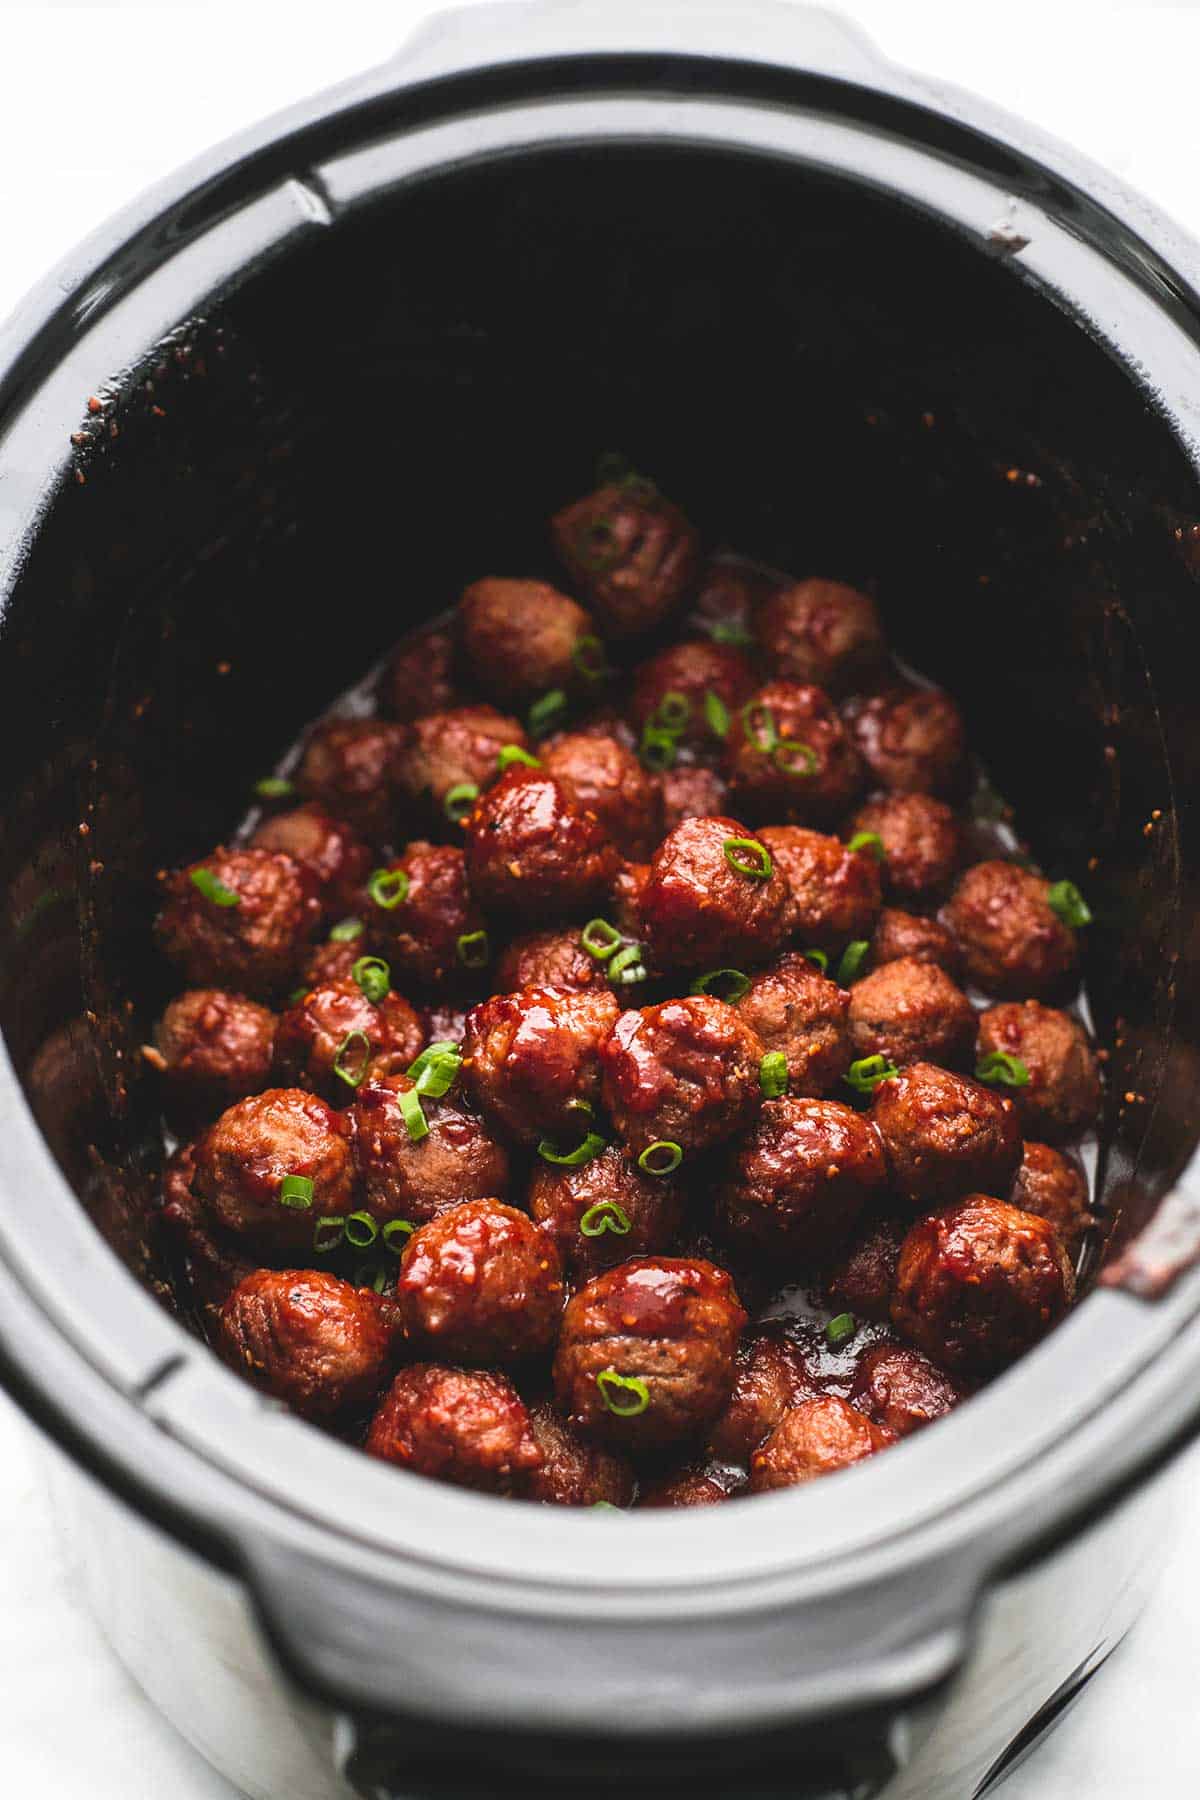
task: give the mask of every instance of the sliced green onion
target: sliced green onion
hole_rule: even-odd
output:
[[[470,969],[480,969],[486,966],[490,958],[490,941],[486,928],[466,933],[460,934],[456,941],[456,957],[463,966]]]
[[[750,700],[741,708],[741,718],[745,737],[764,754],[771,755],[780,741],[772,707],[759,701]]]
[[[568,708],[567,694],[561,689],[553,689],[538,698],[530,707],[527,719],[528,728],[531,736],[538,739],[548,735],[565,716]]]
[[[434,1053],[427,1049],[407,1071],[419,1095],[435,1099],[441,1098],[451,1089],[458,1077],[463,1059],[456,1046],[438,1046]]]
[[[635,1417],[646,1411],[650,1402],[649,1390],[645,1381],[638,1377],[624,1377],[611,1368],[598,1372],[595,1378],[602,1399],[608,1410],[618,1417]]]
[[[390,965],[383,959],[376,956],[364,956],[357,959],[351,967],[350,974],[367,1000],[376,1005],[388,994],[391,984]]]
[[[755,640],[752,634],[742,622],[733,618],[714,621],[708,628],[711,640],[716,643],[738,647],[752,646]]]
[[[683,1159],[683,1150],[678,1143],[668,1140],[656,1140],[644,1149],[637,1159],[638,1167],[648,1174],[655,1176],[666,1176],[679,1167]]]
[[[870,949],[869,940],[853,940],[846,948],[839,962],[835,977],[837,984],[842,987],[850,986],[859,976],[865,964]]]
[[[310,989],[302,985],[294,989],[289,993],[288,1000],[289,1007],[294,1007],[302,1003]]]
[[[201,867],[190,871],[189,880],[208,902],[217,906],[226,908],[241,905],[241,896],[225,884],[206,867]]]
[[[466,819],[479,795],[479,788],[475,783],[463,782],[454,785],[448,790],[443,799],[442,805],[444,813],[451,823],[460,824]]]
[[[1065,925],[1071,928],[1080,928],[1092,922],[1093,914],[1077,886],[1069,880],[1061,880],[1051,885],[1046,895],[1047,903]]]
[[[363,921],[354,917],[348,917],[333,927],[329,934],[329,941],[338,943],[351,942],[361,935],[364,929]]]
[[[808,960],[823,974],[827,972],[828,966],[828,956],[824,951],[818,948],[807,948],[802,953],[803,957]]]
[[[712,733],[722,740],[728,736],[731,721],[728,708],[721,696],[709,689],[705,694],[704,703],[705,719]]]
[[[600,916],[587,921],[580,934],[580,944],[591,957],[603,962],[613,956],[622,943],[621,933],[609,922]]]
[[[769,880],[773,872],[773,860],[767,848],[756,840],[749,838],[731,838],[724,839],[723,849],[726,862],[734,871],[751,877],[757,880]]]
[[[676,733],[647,722],[643,730],[639,746],[639,756],[644,765],[653,772],[660,773],[669,771],[675,764],[678,746]]]
[[[548,1163],[555,1166],[572,1167],[582,1166],[591,1161],[606,1148],[606,1140],[597,1133],[589,1132],[582,1142],[569,1151],[563,1152],[549,1139],[543,1138],[538,1145],[538,1154]]]
[[[345,1222],[345,1233],[347,1241],[355,1248],[367,1248],[375,1242],[379,1234],[378,1224],[368,1212],[360,1210],[347,1215]]]
[[[699,995],[711,995],[732,1004],[738,1001],[749,991],[751,984],[750,978],[741,971],[733,968],[723,968],[710,971],[698,977],[691,985],[691,993]]]
[[[883,863],[886,859],[886,854],[881,836],[877,832],[861,831],[854,834],[849,841],[847,847],[852,852],[869,852],[878,862]]]
[[[620,950],[611,960],[608,971],[610,980],[622,985],[632,985],[647,979],[648,972],[642,959],[642,948],[640,944],[631,944]]]
[[[617,1202],[610,1200],[601,1200],[589,1207],[579,1220],[579,1230],[585,1237],[596,1238],[608,1231],[620,1236],[628,1235],[632,1228],[632,1222],[625,1211]]]
[[[311,1208],[314,1195],[314,1183],[312,1179],[301,1175],[290,1174],[283,1177],[278,1190],[278,1198],[281,1205],[290,1209],[303,1210]]]
[[[853,1061],[843,1079],[846,1084],[860,1094],[872,1094],[881,1083],[898,1075],[899,1069],[881,1054],[876,1054]]]
[[[760,1088],[764,1096],[769,1099],[781,1097],[788,1091],[789,1075],[786,1055],[778,1050],[764,1053],[760,1063],[759,1078]]]
[[[317,1219],[314,1224],[313,1241],[313,1251],[318,1254],[328,1254],[340,1245],[345,1236],[346,1220],[344,1215],[327,1215]]]
[[[409,1240],[416,1228],[413,1222],[401,1219],[394,1219],[384,1225],[381,1235],[383,1244],[392,1254],[399,1256],[403,1254]]]
[[[360,1086],[366,1076],[371,1057],[371,1044],[366,1032],[360,1029],[354,1029],[347,1033],[338,1046],[333,1059],[333,1072],[350,1087],[355,1089]]]
[[[671,690],[662,696],[652,716],[652,723],[660,729],[676,736],[682,733],[689,722],[692,708],[689,697],[682,692]]]
[[[415,1090],[407,1089],[399,1092],[398,1101],[400,1109],[411,1142],[419,1142],[429,1135],[429,1128],[421,1104],[420,1096]]]
[[[975,1065],[975,1077],[984,1083],[1014,1087],[1023,1087],[1029,1084],[1031,1078],[1028,1067],[1022,1059],[1003,1051],[991,1051],[980,1057]]]
[[[272,776],[260,779],[255,783],[254,791],[257,796],[264,799],[276,799],[291,796],[295,791],[293,782],[289,778]]]
[[[773,764],[783,773],[791,776],[806,777],[816,773],[820,767],[820,760],[816,752],[808,745],[796,740],[780,739],[771,754]]]
[[[830,1349],[837,1350],[850,1341],[856,1333],[857,1325],[854,1315],[847,1312],[839,1314],[828,1322],[825,1333],[827,1343]]]
[[[406,871],[399,868],[395,869],[379,868],[372,873],[368,880],[366,888],[368,895],[376,905],[385,910],[392,910],[407,898],[410,882]]]
[[[391,1279],[390,1271],[383,1263],[369,1261],[358,1266],[352,1278],[352,1285],[359,1288],[370,1288],[381,1295],[388,1289]]]
[[[497,756],[497,771],[502,774],[509,768],[515,765],[530,767],[541,767],[540,759],[518,745],[510,743],[502,746]]]
[[[572,647],[571,657],[574,667],[588,681],[600,681],[609,673],[603,643],[596,635],[586,634],[577,639]]]
[[[623,1509],[610,1502],[603,1500],[600,1500],[590,1503],[589,1510],[608,1510],[621,1511]]]

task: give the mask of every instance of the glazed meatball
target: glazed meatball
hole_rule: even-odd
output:
[[[796,905],[795,934],[804,946],[837,951],[853,940],[870,938],[881,903],[879,862],[870,853],[852,852],[838,838],[797,826],[764,826],[757,835],[768,848],[790,885]]]
[[[896,1442],[891,1432],[877,1425],[841,1398],[827,1395],[807,1400],[788,1410],[751,1462],[750,1489],[754,1494],[792,1486],[847,1468]]]
[[[182,1120],[209,1120],[233,1102],[268,1085],[276,1023],[275,1014],[257,1003],[219,989],[201,989],[184,992],[169,1003],[157,1027],[154,1046],[143,1053],[162,1075],[166,1108],[172,1117]]]
[[[976,1037],[976,1015],[968,999],[937,964],[904,958],[885,963],[854,984],[850,991],[848,1026],[855,1059],[880,1054],[899,1067],[922,1060],[962,1066],[970,1057]]]
[[[1022,1003],[1002,1003],[982,1013],[979,1024],[979,1055],[981,1062],[990,1054],[1005,1053],[1023,1062],[1029,1078],[1027,1084],[1005,1089],[1011,1093],[1023,1133],[1057,1143],[1093,1126],[1101,1103],[1098,1064],[1088,1036],[1079,1022],[1066,1013],[1032,1000]]]
[[[946,892],[964,857],[964,832],[951,808],[928,793],[898,792],[876,797],[858,810],[847,828],[848,839],[866,832],[879,838],[883,854],[881,869],[885,892],[902,902],[927,901]]]
[[[551,520],[551,535],[559,557],[594,610],[606,635],[622,639],[652,630],[675,610],[695,577],[698,564],[698,537],[680,510],[641,478],[633,477],[607,485],[564,508]]]
[[[512,1364],[551,1349],[563,1307],[564,1291],[558,1251],[525,1214],[494,1199],[477,1199],[442,1211],[412,1236],[402,1258],[395,1293],[404,1320],[406,1337],[422,1354],[442,1353],[472,1364]]]
[[[884,1322],[888,1321],[899,1251],[912,1218],[902,1217],[886,1203],[883,1208],[871,1209],[865,1213],[846,1251],[826,1273],[824,1288],[832,1309],[850,1311],[856,1318]]]
[[[366,1208],[381,1225],[398,1219],[419,1225],[461,1202],[507,1195],[510,1178],[508,1153],[484,1124],[453,1095],[420,1098],[428,1134],[414,1141],[401,1110],[400,1095],[413,1089],[414,1084],[405,1074],[369,1081],[359,1089],[352,1111],[354,1158],[364,1189]]]
[[[379,700],[383,711],[403,723],[410,723],[430,713],[448,711],[461,703],[455,672],[456,640],[451,630],[435,628],[425,630],[405,638],[388,661],[379,682]]]
[[[535,922],[583,914],[604,896],[616,874],[619,858],[615,847],[594,814],[574,804],[561,784],[543,770],[515,766],[479,799],[466,822],[466,865],[470,888],[484,908]]]
[[[630,1154],[638,1159],[655,1144],[676,1144],[686,1158],[734,1135],[749,1125],[761,1101],[759,1077],[763,1048],[754,1031],[731,1006],[708,995],[694,995],[622,1014],[600,1047],[603,1101]]]
[[[542,581],[491,577],[468,585],[459,602],[458,616],[464,660],[477,687],[502,704],[527,702],[550,689],[576,690],[588,682],[588,673],[603,669],[604,657],[591,616],[571,598]]]
[[[315,1222],[322,1216],[342,1215],[353,1209],[354,1163],[346,1123],[321,1097],[301,1089],[275,1088],[235,1103],[210,1127],[195,1147],[194,1193],[206,1201],[218,1225],[266,1251],[289,1255],[311,1250]]]
[[[694,604],[689,617],[690,624],[715,642],[751,647],[755,638],[755,621],[760,607],[783,583],[776,573],[730,553],[718,553],[709,560],[702,571]]]
[[[870,1120],[838,1102],[786,1097],[765,1102],[755,1125],[733,1151],[727,1175],[717,1194],[722,1225],[731,1238],[751,1241],[795,1266],[827,1257],[847,1239],[865,1205],[882,1189],[886,1176],[884,1157],[876,1130]]]
[[[876,967],[902,959],[937,965],[956,981],[962,974],[962,956],[956,941],[946,927],[936,920],[885,907],[880,914],[870,939],[869,962]]]
[[[373,863],[370,849],[349,826],[337,820],[314,802],[262,820],[250,840],[251,847],[288,853],[311,876],[315,891],[328,917],[352,910],[357,902],[358,892]]]
[[[747,701],[756,684],[753,670],[743,651],[705,639],[675,643],[641,664],[635,672],[630,712],[639,734],[654,726],[665,727],[678,743],[718,757],[724,748],[721,711],[731,716]]]
[[[707,1441],[707,1449],[717,1461],[748,1467],[753,1453],[789,1409],[817,1392],[804,1352],[777,1321],[753,1327],[744,1336],[737,1352],[735,1384],[728,1404],[712,1424]]]
[[[662,797],[657,781],[646,771],[633,753],[613,737],[571,732],[557,737],[542,751],[542,767],[557,781],[574,805],[593,814],[622,856],[635,860],[649,855],[662,836]]]
[[[976,1082],[926,1062],[916,1062],[876,1087],[870,1113],[882,1139],[894,1191],[915,1205],[932,1207],[946,1204],[973,1189],[1008,1194],[1020,1162],[1021,1144],[1019,1128],[1013,1103]]]
[[[640,918],[656,962],[664,967],[752,966],[768,960],[782,948],[794,924],[795,906],[788,881],[761,840],[748,836],[745,826],[727,817],[687,820],[666,837],[656,851],[640,895]]]
[[[457,833],[467,802],[466,789],[480,792],[496,778],[500,751],[509,744],[526,750],[529,741],[519,720],[482,703],[426,715],[414,723],[400,773],[400,791],[411,816],[442,835]]]
[[[1028,1141],[1023,1146],[1022,1161],[1011,1193],[1011,1204],[1045,1219],[1051,1224],[1073,1264],[1078,1257],[1085,1234],[1097,1221],[1090,1209],[1087,1180],[1083,1170],[1075,1160],[1046,1144]]]
[[[500,954],[495,967],[495,984],[498,991],[508,993],[530,986],[567,988],[577,991],[604,986],[606,979],[604,964],[586,951],[581,944],[579,928],[573,926],[536,931],[515,939]]]
[[[724,816],[729,806],[728,784],[717,770],[700,763],[677,763],[657,776],[662,806],[662,827],[664,833],[672,831],[685,820],[708,816]]]
[[[584,1281],[627,1258],[668,1250],[677,1235],[682,1222],[684,1201],[680,1186],[669,1178],[644,1174],[620,1147],[609,1146],[581,1166],[556,1166],[540,1162],[532,1174],[527,1208],[543,1233],[555,1243],[565,1269],[575,1278]]]
[[[755,618],[755,632],[761,654],[773,674],[801,683],[815,684],[836,695],[849,691],[880,664],[886,652],[883,630],[875,604],[869,596],[840,582],[811,578],[780,588],[762,602]]]
[[[463,850],[454,846],[415,841],[409,844],[401,858],[387,867],[377,889],[380,901],[364,895],[361,907],[372,944],[389,963],[393,978],[422,989],[464,984],[475,978],[491,952],[482,916],[468,888]]]
[[[262,1268],[242,1281],[226,1301],[219,1318],[216,1346],[226,1361],[257,1388],[286,1403],[302,1417],[320,1422],[360,1414],[373,1406],[389,1377],[390,1339],[373,1295],[329,1274],[311,1270],[276,1271]]]
[[[1028,997],[1049,998],[1060,992],[1076,976],[1078,948],[1075,932],[1061,920],[1048,903],[1051,885],[1045,878],[1009,862],[994,860],[974,865],[961,876],[941,917],[961,946],[968,977],[988,994],[1021,999]]]
[[[716,1463],[689,1463],[649,1483],[639,1496],[638,1507],[653,1509],[704,1506],[722,1503],[736,1496],[745,1484],[744,1478],[735,1471]]]
[[[399,995],[388,992],[376,1005],[369,1002],[355,979],[347,979],[307,991],[280,1016],[275,1036],[273,1069],[280,1084],[310,1088],[336,1104],[348,1104],[373,1066],[407,1068],[426,1042],[420,1015]]]
[[[897,1329],[930,1358],[956,1374],[985,1375],[1009,1364],[1038,1341],[1063,1315],[1075,1297],[1072,1264],[1048,1221],[984,1194],[972,1193],[950,1208],[919,1219],[906,1237],[899,1259],[891,1316]]]
[[[572,1425],[591,1436],[637,1451],[661,1447],[698,1433],[727,1403],[735,1377],[735,1351],[746,1317],[727,1274],[709,1263],[671,1258],[642,1258],[625,1262],[590,1281],[567,1303],[554,1369],[557,1401]]]
[[[819,1097],[830,1092],[844,1075],[853,1057],[847,1023],[850,994],[820,973],[807,957],[792,951],[752,978],[747,992],[733,1004],[741,1017],[752,1027],[766,1052],[778,1052],[786,1057],[789,1091],[795,1095]]]
[[[164,900],[155,927],[160,948],[193,987],[221,987],[255,996],[269,996],[286,987],[320,918],[320,907],[309,877],[289,855],[260,849],[232,850],[220,847],[203,860],[164,877]]]
[[[926,688],[901,688],[848,703],[844,715],[854,747],[882,788],[897,792],[950,796],[961,791],[966,775],[966,736],[963,718],[955,702],[946,693]]]
[[[504,1375],[489,1371],[471,1371],[425,1363],[406,1367],[394,1380],[371,1425],[366,1444],[367,1453],[417,1473],[476,1490],[508,1494],[543,1462],[543,1453],[534,1436],[529,1415],[515,1388]]]
[[[515,993],[494,995],[469,1012],[463,1044],[463,1079],[466,1090],[482,1113],[512,1139],[530,1144],[545,1135],[571,1144],[586,1135],[588,1116],[600,1096],[600,1047],[619,1019],[619,1005],[608,988],[578,992],[550,987],[523,989]]]
[[[882,1343],[867,1350],[858,1363],[849,1395],[850,1402],[880,1426],[884,1426],[900,1438],[908,1435],[950,1412],[964,1397],[961,1389],[922,1353],[903,1346]]]
[[[295,780],[300,793],[322,805],[334,818],[344,819],[373,844],[391,839],[396,819],[401,772],[409,756],[407,728],[393,722],[371,719],[331,718],[319,724],[309,738]]]
[[[632,1468],[620,1453],[588,1441],[575,1431],[548,1401],[529,1408],[531,1431],[544,1457],[541,1467],[530,1472],[521,1486],[522,1497],[539,1503],[581,1507],[605,1504],[622,1509],[632,1504],[635,1486]]]
[[[736,805],[755,821],[822,824],[838,818],[850,806],[862,786],[864,770],[861,760],[829,696],[818,687],[778,679],[762,687],[732,719],[727,744],[727,768]]]

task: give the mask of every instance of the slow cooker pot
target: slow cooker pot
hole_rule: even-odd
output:
[[[0,732],[6,776],[0,926],[0,1354],[5,1382],[57,1446],[54,1479],[87,1552],[90,1588],[113,1642],[180,1729],[257,1800],[322,1800],[338,1792],[468,1800],[514,1791],[965,1800],[1000,1777],[1101,1662],[1132,1619],[1162,1535],[1163,1469],[1200,1413],[1195,887],[1200,255],[1160,217],[1093,167],[975,101],[887,66],[837,19],[784,4],[530,5],[449,14],[396,61],[235,140],[128,210],[33,294],[0,339]],[[617,1517],[498,1503],[382,1468],[290,1418],[235,1381],[190,1332],[152,1225],[161,1142],[136,1050],[164,993],[147,945],[156,870],[220,836],[259,772],[335,690],[484,568],[551,574],[537,521],[587,485],[598,449],[625,450],[716,535],[777,565],[875,584],[897,646],[966,704],[985,760],[1049,865],[1085,886],[1093,906],[1090,999],[1112,1060],[1097,1176],[1113,1239],[1093,1292],[1053,1337],[948,1422],[838,1480],[728,1508]]]

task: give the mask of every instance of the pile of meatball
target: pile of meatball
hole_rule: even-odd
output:
[[[1086,903],[1070,881],[1048,879],[972,817],[973,772],[959,707],[894,663],[871,596],[829,579],[790,580],[725,553],[707,557],[686,517],[645,479],[624,471],[555,516],[549,528],[563,583],[488,577],[469,586],[450,615],[402,641],[361,703],[319,721],[230,841],[163,876],[156,941],[182,983],[146,1047],[173,1139],[161,1215],[200,1326],[220,1355],[265,1395],[379,1460],[473,1489],[545,1503],[623,1507],[718,1503],[838,1471],[931,1424],[1039,1341],[1073,1305],[1081,1246],[1095,1224],[1077,1145],[1093,1129],[1101,1097],[1097,1052],[1073,1011]]]

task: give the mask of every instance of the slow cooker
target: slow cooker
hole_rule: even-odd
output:
[[[0,717],[7,796],[0,833],[0,1355],[4,1382],[53,1442],[54,1483],[86,1556],[91,1595],[114,1645],[173,1722],[254,1800],[612,1793],[966,1800],[997,1782],[1093,1674],[1133,1619],[1163,1539],[1171,1485],[1159,1478],[1200,1417],[1200,1222],[1195,653],[1200,645],[1200,251],[1095,166],[971,98],[891,67],[836,17],[768,0],[639,7],[566,1],[447,13],[394,61],[235,139],[126,210],[33,293],[0,337]],[[147,935],[156,871],[216,839],[255,774],[374,655],[485,569],[550,573],[535,521],[585,487],[599,449],[623,450],[728,541],[775,565],[872,585],[898,647],[965,702],[985,761],[1055,868],[1085,887],[1095,914],[1088,991],[1111,1060],[1097,1181],[1112,1234],[1091,1294],[1059,1331],[951,1420],[837,1480],[727,1508],[629,1516],[503,1505],[379,1466],[289,1417],[233,1379],[188,1329],[153,1225],[162,1138],[137,1051],[163,993]]]

